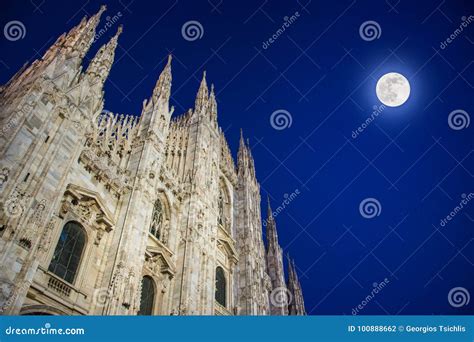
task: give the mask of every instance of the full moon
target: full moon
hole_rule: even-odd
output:
[[[396,107],[401,105],[405,103],[409,97],[410,93],[410,85],[408,80],[402,75],[398,73],[393,72],[383,75],[378,81],[376,87],[376,93],[379,100],[385,105],[392,107]]]

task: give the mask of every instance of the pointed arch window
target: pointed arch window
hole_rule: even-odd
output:
[[[141,296],[140,307],[138,315],[151,315],[153,314],[155,295],[155,287],[154,282],[152,278],[148,276],[144,276],[142,280],[142,285]]]
[[[152,217],[152,221],[150,227],[150,233],[155,236],[158,240],[160,240],[164,242],[163,225],[163,219],[164,221],[163,212],[163,207],[161,202],[158,198],[154,204],[153,212]]]
[[[216,280],[215,285],[216,283],[215,295],[215,299],[218,303],[224,307],[226,307],[227,286],[227,282],[226,278],[225,273],[222,267],[218,266],[216,269]]]
[[[49,271],[68,282],[73,283],[75,279],[80,261],[82,256],[86,240],[86,234],[82,226],[76,222],[68,222],[64,226],[55,249],[51,262],[49,266]]]

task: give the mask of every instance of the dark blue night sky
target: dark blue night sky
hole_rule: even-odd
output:
[[[474,298],[467,304],[467,295],[474,295],[474,203],[469,202],[474,194],[473,123],[467,125],[474,114],[474,16],[474,2],[466,0],[309,1],[174,1],[103,1],[109,7],[102,20],[120,13],[120,18],[93,46],[89,57],[115,33],[119,23],[124,25],[114,65],[105,87],[106,109],[115,112],[140,114],[143,99],[148,98],[169,52],[174,55],[172,101],[178,115],[192,106],[203,71],[207,70],[207,81],[216,85],[219,119],[235,155],[241,127],[250,141],[262,190],[262,212],[266,216],[265,199],[268,193],[275,210],[293,192],[301,193],[276,217],[282,248],[295,258],[305,297],[307,311],[311,314],[350,314],[382,281],[387,284],[357,314],[474,314]],[[26,28],[26,37],[12,42],[1,35],[0,82],[4,83],[26,62],[39,57],[59,35],[78,23],[83,16],[97,12],[102,2],[88,1],[31,0],[2,2],[1,27],[13,20],[20,20]],[[372,107],[381,105],[375,94],[376,81],[391,70],[406,75],[411,85],[410,99],[400,107],[386,107],[375,117]],[[192,19],[203,27],[202,38],[192,41],[183,38],[182,26]],[[284,110],[291,119],[291,127],[274,129],[269,119],[276,110]],[[360,203],[368,197],[378,200],[377,216],[365,218],[359,210]],[[375,37],[361,36],[358,29],[367,21],[377,22]],[[285,24],[285,17],[292,22],[271,44],[264,44]],[[356,137],[353,133],[370,117],[372,121]],[[454,211],[448,222],[440,222]],[[451,35],[455,38],[441,46]]]

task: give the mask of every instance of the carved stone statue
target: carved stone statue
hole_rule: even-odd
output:
[[[218,220],[219,224],[223,225],[225,224],[224,207],[224,198],[222,192],[222,190],[219,195],[218,205],[219,213]]]
[[[161,201],[158,198],[155,202],[153,210],[152,223],[151,221],[150,231],[158,240],[162,240],[163,236],[163,213]]]

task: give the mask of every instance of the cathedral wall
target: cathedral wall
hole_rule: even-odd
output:
[[[110,274],[105,273],[106,262],[114,253],[109,252],[117,250],[113,243],[120,231],[114,223],[120,220],[118,216],[121,202],[106,189],[104,185],[99,182],[76,161],[71,167],[64,181],[63,196],[55,199],[53,207],[53,225],[50,240],[44,257],[40,262],[39,267],[34,279],[34,283],[28,294],[28,300],[25,305],[39,304],[50,305],[54,303],[61,306],[64,311],[72,314],[76,313],[93,313],[97,306],[101,306],[101,298],[107,290],[107,285],[102,284],[110,282]],[[65,224],[71,221],[77,222],[86,230],[86,242],[77,274],[72,284],[54,276],[48,269],[61,233]],[[113,226],[104,230],[100,229],[90,216],[103,214],[94,211],[109,211]],[[72,187],[78,192],[77,197],[74,195],[73,201],[77,201],[76,205],[68,203],[68,196],[65,192]],[[92,198],[99,200],[102,207],[98,209],[96,202]],[[46,188],[49,182],[46,177]],[[55,178],[54,171],[51,177]]]

